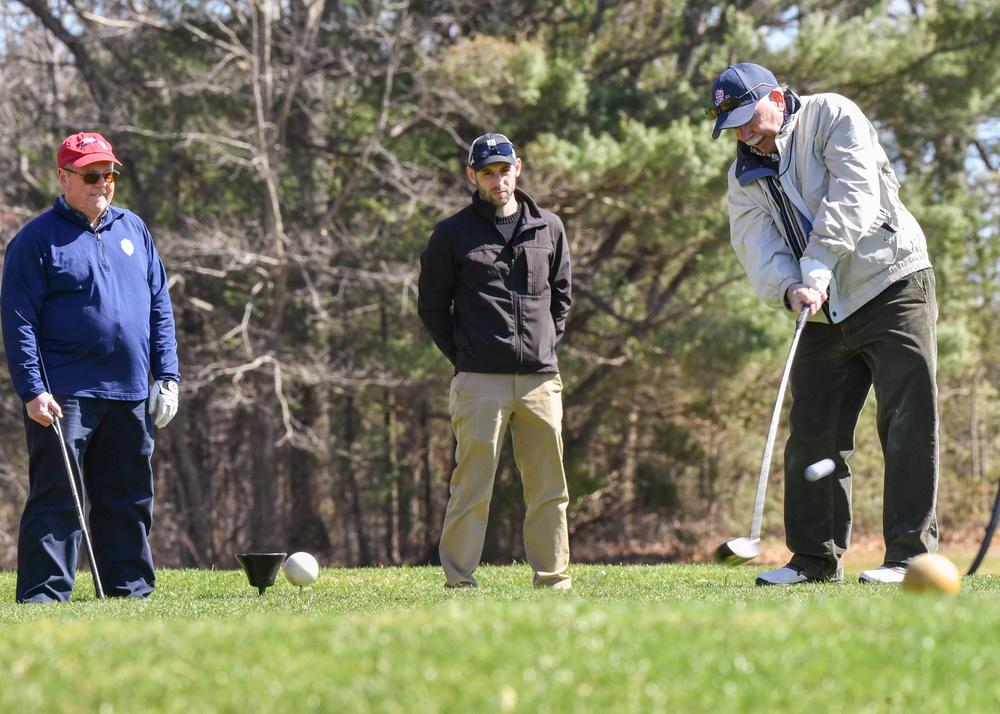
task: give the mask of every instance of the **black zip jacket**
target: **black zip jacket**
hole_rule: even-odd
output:
[[[495,224],[495,208],[473,193],[472,204],[437,225],[420,257],[418,312],[423,324],[442,353],[452,362],[458,372],[519,374],[558,372],[556,347],[563,334],[571,300],[571,270],[569,249],[562,220],[552,212],[542,209],[525,193],[515,188],[515,195],[523,214],[509,243]]]

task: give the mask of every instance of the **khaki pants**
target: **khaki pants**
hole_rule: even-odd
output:
[[[554,373],[521,375],[462,372],[452,378],[449,405],[456,441],[456,466],[450,482],[450,498],[445,516],[439,550],[448,586],[478,585],[472,573],[479,564],[484,543],[491,497],[503,439],[509,423],[515,462],[521,475],[526,508],[523,534],[527,561],[534,571],[534,585],[562,588],[570,587],[570,577],[564,573],[570,561],[566,513],[569,497],[563,463],[561,377]]]

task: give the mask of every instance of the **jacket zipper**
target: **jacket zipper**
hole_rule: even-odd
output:
[[[100,233],[96,234],[97,243],[101,260],[102,267],[109,270],[109,266],[106,255],[104,242]]]
[[[521,335],[522,313],[521,296],[517,293],[513,293],[514,298],[513,302],[514,314],[514,332],[513,337],[515,345],[516,363],[517,367],[514,373],[520,373],[520,367],[523,362],[523,340]]]

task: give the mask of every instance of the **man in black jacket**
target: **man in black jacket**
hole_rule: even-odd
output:
[[[523,165],[511,142],[502,134],[488,133],[474,140],[468,155],[467,177],[476,188],[470,205],[437,225],[422,255],[419,283],[419,316],[436,344],[457,371],[451,383],[449,406],[456,441],[456,461],[439,549],[448,587],[477,587],[473,572],[479,564],[502,442],[509,423],[515,460],[521,474],[525,503],[524,539],[527,561],[534,571],[534,586],[564,589],[571,587],[566,509],[569,501],[563,461],[561,381],[556,354],[571,301],[571,271],[568,245],[562,221],[515,187]]]

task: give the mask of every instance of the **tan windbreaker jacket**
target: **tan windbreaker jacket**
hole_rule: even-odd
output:
[[[772,307],[787,308],[784,298],[788,286],[802,281],[798,260],[803,248],[796,249],[795,231],[800,233],[798,244],[805,243],[804,255],[815,258],[832,269],[834,275],[829,288],[828,315],[834,324],[844,320],[891,284],[930,265],[925,236],[917,222],[898,197],[899,184],[871,123],[856,104],[839,94],[821,94],[799,98],[787,89],[785,94],[794,110],[776,138],[780,161],[778,173],[756,166],[749,154],[743,151],[729,170],[729,206],[732,244],[757,293]],[[814,319],[827,319],[821,311]]]

